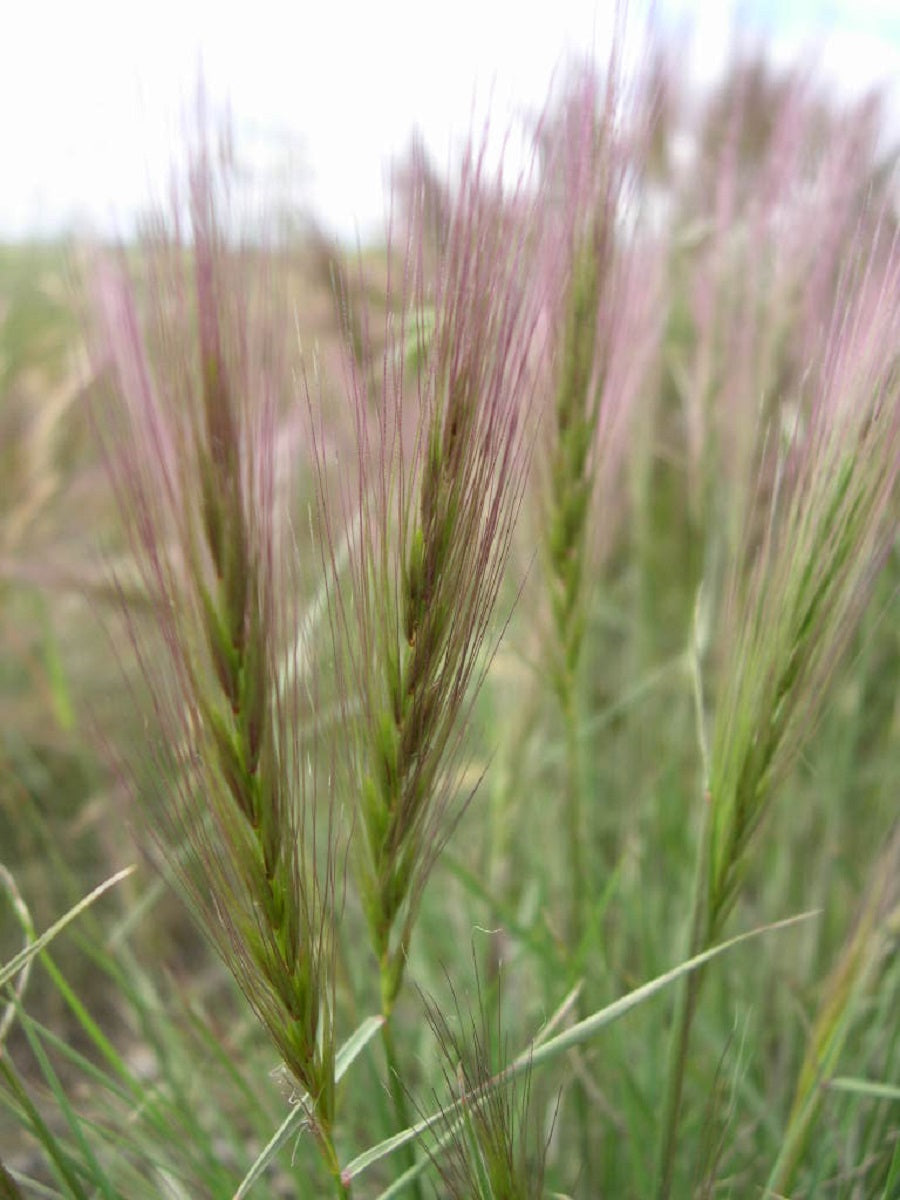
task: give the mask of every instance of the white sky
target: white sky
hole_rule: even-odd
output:
[[[161,197],[190,122],[200,65],[215,111],[231,105],[239,155],[270,166],[270,182],[312,209],[326,227],[344,236],[375,231],[381,220],[388,162],[408,145],[413,126],[418,126],[439,166],[490,107],[494,128],[504,129],[514,114],[538,111],[547,95],[554,69],[594,48],[603,60],[612,23],[611,0],[291,0],[0,0],[0,237],[46,234],[71,225],[127,233],[136,214]],[[854,91],[880,80],[900,82],[900,0],[657,0],[657,7],[669,20],[684,16],[696,27],[691,66],[696,77],[711,77],[723,60],[735,12],[742,28],[769,29],[775,55],[784,59],[815,39],[827,72]]]

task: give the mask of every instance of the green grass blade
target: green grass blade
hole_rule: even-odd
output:
[[[82,899],[48,929],[4,965],[0,970],[0,988],[6,985],[29,962],[39,953],[61,932],[85,910],[106,892],[133,873],[135,866],[131,865],[117,872]]]
[[[0,1161],[0,1200],[25,1200],[15,1181]]]
[[[784,930],[819,915],[815,910],[745,932],[694,957],[636,989],[540,1046],[526,1051],[512,1064],[510,1071],[518,1074],[589,1040],[598,1031],[680,979],[733,948],[762,934]]]
[[[462,1117],[457,1117],[430,1148],[429,1154],[418,1159],[416,1163],[405,1171],[386,1189],[378,1195],[377,1200],[394,1200],[406,1190],[407,1186],[411,1184],[431,1165],[433,1160],[451,1143],[458,1134],[462,1126]]]
[[[67,1200],[63,1193],[26,1175],[20,1173],[19,1177],[23,1185],[27,1187],[29,1200]],[[25,1200],[22,1193],[18,1192],[14,1195]]]
[[[828,1089],[858,1094],[878,1099],[900,1102],[900,1087],[875,1081],[849,1077],[839,1077],[830,1081]]]
[[[489,1091],[591,1039],[596,1033],[677,981],[730,950],[763,934],[784,930],[818,915],[818,911],[811,911],[743,933],[686,961],[629,993],[558,1035],[539,1045],[532,1044],[504,1071],[495,1077],[476,1095],[464,1098],[467,1103],[475,1102]],[[344,1169],[343,1178],[350,1182],[376,1163],[443,1121],[461,1106],[460,1100],[440,1112],[427,1117],[360,1154]]]
[[[124,1104],[132,1105],[134,1101],[134,1092],[122,1087],[118,1081],[113,1078],[53,1030],[33,1018],[29,1018],[31,1027],[45,1044],[100,1090]]]
[[[77,1021],[80,1028],[118,1078],[122,1080],[131,1092],[139,1094],[140,1090],[129,1069],[122,1058],[94,1020],[74,990],[69,984],[49,954],[45,953],[42,957],[42,963],[57,989]]]
[[[338,1051],[335,1060],[335,1081],[339,1082],[343,1076],[362,1051],[384,1024],[384,1017],[380,1015],[374,1015],[365,1019],[351,1036]]]
[[[27,1038],[48,1088],[53,1095],[79,1149],[92,1183],[96,1185],[106,1200],[117,1200],[116,1192],[91,1147],[90,1138],[85,1134],[84,1124],[75,1111],[41,1041],[39,1034],[30,1018],[20,1010],[19,1023]]]
[[[48,1160],[61,1182],[67,1187],[69,1196],[75,1200],[89,1200],[75,1172],[74,1167],[58,1140],[48,1127],[30,1098],[18,1077],[4,1058],[0,1056],[0,1071],[22,1112],[24,1119],[30,1126],[33,1135],[46,1152]]]

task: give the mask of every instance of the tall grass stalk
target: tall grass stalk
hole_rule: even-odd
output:
[[[204,148],[195,161],[190,188],[190,244],[161,227],[147,249],[152,281],[150,320],[142,321],[136,292],[121,272],[108,268],[99,276],[100,352],[110,396],[97,418],[107,446],[110,471],[141,575],[163,636],[159,648],[132,617],[130,627],[158,722],[149,780],[130,763],[130,775],[144,805],[148,827],[203,931],[211,938],[274,1042],[309,1106],[309,1126],[339,1195],[344,1192],[332,1136],[335,1113],[333,972],[336,870],[332,799],[318,794],[319,776],[303,738],[305,673],[295,668],[290,686],[279,685],[279,669],[301,623],[276,478],[279,407],[288,378],[262,251],[242,254],[228,245],[216,213],[222,185]]]
[[[793,429],[773,447],[774,490],[767,506],[761,545],[750,548],[751,567],[733,570],[726,606],[727,641],[722,660],[704,804],[704,825],[697,863],[689,943],[693,955],[716,941],[739,897],[756,836],[770,808],[773,792],[791,767],[825,703],[827,686],[862,613],[891,540],[890,516],[900,460],[900,384],[894,363],[900,327],[900,246],[877,238],[874,246],[860,245],[845,271],[836,306],[824,331],[821,356],[809,372],[806,394]],[[703,975],[699,972],[684,984],[676,1011],[659,1153],[659,1197],[671,1195],[685,1071]]]
[[[615,849],[607,843],[603,856],[594,856],[596,822],[587,808],[583,727],[586,718],[582,694],[586,622],[604,557],[614,543],[624,487],[622,468],[635,408],[653,356],[652,328],[662,322],[652,314],[654,290],[652,272],[647,270],[638,284],[634,242],[623,223],[635,219],[633,196],[629,196],[626,139],[636,157],[646,115],[626,101],[617,47],[613,48],[603,86],[586,70],[565,95],[560,109],[539,133],[545,149],[547,243],[543,250],[548,275],[550,306],[547,385],[553,399],[544,418],[546,492],[542,531],[551,620],[550,676],[563,732],[564,781],[561,799],[567,851],[565,869],[567,878],[566,941],[577,972],[585,962],[586,924],[599,883],[595,873],[612,869]],[[585,1087],[577,1082],[575,1094],[582,1132],[583,1169],[590,1178],[595,1140]],[[579,1016],[586,1016],[587,990],[581,994]]]
[[[542,262],[548,278],[549,325],[547,386],[552,400],[543,416],[545,492],[542,529],[551,618],[550,674],[564,730],[565,806],[571,880],[566,935],[576,957],[580,952],[587,901],[585,850],[592,840],[583,809],[581,683],[587,615],[603,557],[611,552],[621,515],[624,491],[622,469],[636,406],[654,356],[654,333],[662,324],[654,308],[656,284],[649,262],[640,263],[627,223],[637,221],[637,200],[628,184],[629,153],[639,158],[650,116],[626,95],[617,50],[613,50],[603,85],[587,70],[576,79],[557,112],[538,130],[545,157],[545,239]]]
[[[345,521],[361,531],[349,561],[349,583],[341,578],[333,552],[327,565],[337,657],[353,695],[361,698],[361,716],[346,715],[350,737],[347,786],[357,802],[359,820],[355,842],[355,875],[379,975],[388,1086],[400,1125],[411,1123],[391,1017],[401,987],[423,887],[458,813],[459,759],[469,711],[487,667],[490,649],[485,646],[527,473],[526,414],[536,309],[524,284],[522,233],[508,228],[501,188],[486,181],[479,159],[466,161],[435,271],[433,298],[426,292],[425,247],[415,236],[415,211],[399,299],[403,316],[387,333],[381,375],[360,370],[357,358],[347,363],[356,431],[355,491],[342,497]],[[325,522],[335,521],[326,496],[328,463],[320,457]]]
[[[389,1019],[400,990],[422,889],[453,822],[461,744],[471,703],[486,670],[485,645],[527,473],[528,449],[523,408],[530,388],[529,363],[536,311],[524,286],[521,235],[510,237],[500,192],[486,183],[478,160],[465,164],[430,304],[425,290],[424,265],[415,245],[408,246],[406,277],[412,293],[400,295],[404,317],[390,332],[378,393],[372,394],[367,378],[352,370],[351,381],[358,447],[355,493],[345,497],[346,516],[363,530],[350,564],[350,584],[341,581],[331,561],[335,630],[348,678],[362,701],[362,719],[351,721],[351,787],[360,807],[355,872],[380,976],[382,1012]]]
[[[585,587],[590,575],[588,551],[604,373],[601,316],[613,238],[615,194],[610,192],[612,168],[608,151],[613,113],[605,111],[598,122],[595,89],[587,85],[563,114],[562,160],[557,168],[563,179],[565,227],[563,251],[568,271],[562,287],[556,391],[550,440],[549,487],[545,533],[546,559],[553,625],[552,678],[564,734],[564,788],[562,798],[567,847],[568,907],[565,924],[567,943],[577,965],[582,960],[587,894],[587,864],[579,687],[585,616]],[[583,1086],[576,1082],[575,1101],[581,1131],[582,1169],[590,1173],[593,1140],[587,1099]]]

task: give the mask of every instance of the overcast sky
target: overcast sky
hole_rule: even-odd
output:
[[[535,0],[530,13],[524,0],[359,0],[233,0],[0,0],[0,237],[45,234],[69,226],[127,233],[135,215],[163,195],[172,162],[178,160],[200,70],[216,110],[230,104],[239,154],[270,167],[271,185],[311,208],[326,227],[344,236],[373,232],[381,221],[387,164],[406,147],[415,125],[440,166],[490,107],[495,128],[542,106],[556,68],[593,50],[603,60],[612,24],[611,0]],[[656,0],[665,21],[689,20],[695,31],[691,62],[695,77],[712,77],[722,64],[735,20],[741,29],[765,30],[778,58],[787,58],[814,42],[827,73],[849,90],[900,80],[900,2],[890,0]]]

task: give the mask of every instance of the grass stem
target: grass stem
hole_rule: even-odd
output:
[[[657,1200],[668,1200],[672,1190],[686,1070],[693,1022],[706,969],[702,967],[683,978],[679,984],[670,1045],[665,1094],[657,1162]],[[709,811],[707,806],[703,830],[698,850],[693,890],[693,905],[686,958],[692,958],[709,947],[710,939],[706,923],[706,866],[708,837]]]
[[[574,671],[564,671],[559,681],[559,701],[564,725],[565,747],[565,812],[570,886],[567,936],[572,952],[576,974],[581,975],[585,932],[586,885],[583,847],[585,837],[583,803],[582,768],[576,681]],[[574,1100],[580,1136],[583,1170],[587,1179],[593,1178],[593,1149],[595,1142],[591,1121],[589,1098],[583,1080],[576,1078],[574,1085]],[[578,994],[576,1013],[579,1020],[588,1016],[584,988]]]
[[[319,1145],[320,1152],[328,1170],[334,1185],[334,1193],[338,1200],[351,1200],[352,1196],[351,1185],[345,1181],[330,1129],[318,1124],[316,1132],[316,1139]]]
[[[384,1048],[389,1090],[394,1108],[398,1132],[408,1129],[413,1124],[402,1079],[397,1051],[390,1020],[386,1018],[381,1027],[382,1044]],[[413,1143],[408,1143],[403,1148],[404,1170],[412,1170],[416,1165],[416,1157]],[[418,1178],[414,1178],[411,1184],[411,1196],[416,1200],[424,1200]]]

